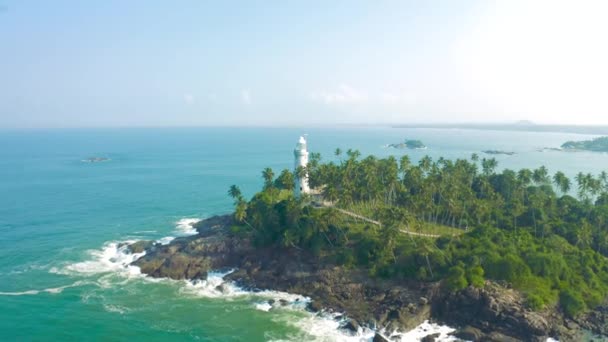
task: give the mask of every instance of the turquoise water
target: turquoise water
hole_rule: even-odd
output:
[[[147,340],[255,341],[274,340],[334,340],[348,338],[337,333],[333,321],[308,314],[295,305],[266,311],[259,304],[268,298],[282,294],[244,295],[236,290],[233,295],[220,295],[204,284],[193,286],[183,282],[150,280],[119,264],[128,261],[116,248],[116,242],[143,239],[156,239],[187,234],[182,219],[197,219],[228,212],[232,204],[226,193],[230,184],[239,184],[246,195],[251,195],[262,183],[261,170],[268,165],[277,171],[292,167],[292,150],[300,133],[309,133],[309,148],[330,160],[336,147],[359,149],[362,153],[380,156],[410,154],[414,161],[426,154],[448,158],[465,157],[485,149],[515,151],[515,156],[496,156],[501,166],[513,168],[546,166],[552,171],[561,170],[572,176],[579,171],[598,173],[608,169],[608,154],[548,152],[537,152],[540,147],[557,147],[566,140],[588,139],[593,136],[572,134],[436,129],[350,128],[339,129],[243,128],[120,129],[0,131],[0,340]],[[406,138],[421,139],[429,148],[424,151],[403,151],[382,148],[385,144],[398,142]],[[92,156],[108,157],[109,162],[87,163],[81,160]]]

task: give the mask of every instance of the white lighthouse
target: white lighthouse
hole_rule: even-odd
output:
[[[305,137],[301,135],[294,151],[294,159],[295,163],[294,167],[295,181],[295,196],[299,198],[301,194],[308,194],[310,190],[308,183],[308,175],[306,172],[301,178],[298,174],[299,167],[307,168],[309,152],[307,150],[307,145]]]

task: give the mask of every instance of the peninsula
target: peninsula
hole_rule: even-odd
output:
[[[304,295],[313,299],[308,308],[313,311],[326,310],[344,313],[349,319],[343,328],[355,331],[362,325],[384,329],[375,340],[390,339],[391,333],[410,329],[428,319],[458,327],[457,336],[466,340],[504,341],[509,340],[545,341],[549,336],[564,341],[580,340],[583,328],[601,334],[608,334],[606,298],[608,289],[608,175],[578,174],[575,184],[560,171],[550,175],[546,168],[497,171],[497,161],[473,155],[470,159],[447,160],[425,157],[414,165],[407,156],[380,159],[373,156],[362,157],[356,149],[337,154],[336,159],[323,162],[319,153],[309,153],[303,137],[295,148],[295,171],[283,170],[277,176],[270,167],[263,170],[263,189],[247,200],[235,184],[228,191],[235,208],[232,214],[210,218],[196,225],[198,235],[176,239],[167,245],[139,242],[129,246],[133,252],[147,251],[145,256],[133,263],[149,276],[179,279],[205,279],[209,270],[236,269],[225,278],[251,290],[273,289]],[[575,185],[578,190],[578,199],[567,194]]]
[[[608,137],[599,137],[591,140],[581,141],[568,141],[561,145],[562,150],[581,150],[597,152],[608,152]]]

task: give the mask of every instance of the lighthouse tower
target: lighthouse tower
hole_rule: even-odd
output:
[[[294,167],[295,181],[295,196],[299,198],[301,194],[306,194],[310,192],[310,189],[308,183],[308,174],[306,173],[301,178],[298,174],[299,167],[307,167],[308,161],[309,152],[307,150],[307,145],[305,137],[301,135],[294,151],[294,159],[295,163]]]

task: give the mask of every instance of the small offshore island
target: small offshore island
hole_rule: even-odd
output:
[[[550,337],[563,341],[580,341],[583,330],[608,335],[608,175],[579,174],[574,185],[561,171],[551,176],[546,168],[497,171],[496,159],[481,159],[475,154],[469,159],[448,160],[425,157],[414,165],[408,157],[379,159],[373,156],[362,158],[357,150],[335,151],[337,159],[323,162],[319,153],[308,153],[305,139],[301,137],[295,151],[295,171],[282,170],[277,177],[271,168],[263,169],[264,188],[247,201],[236,184],[227,191],[234,201],[235,213],[206,219],[195,225],[198,235],[176,238],[168,246],[145,240],[129,246],[132,253],[147,252],[133,263],[147,276],[177,279],[204,280],[210,271],[235,269],[224,278],[252,291],[270,289],[299,294],[311,298],[308,309],[312,311],[326,310],[344,314],[347,319],[342,328],[355,332],[364,326],[377,328],[374,341],[386,341],[428,319],[456,327],[455,337],[472,341],[545,341]],[[568,194],[576,185],[578,199]],[[424,341],[433,341],[436,336],[427,336]]]
[[[608,137],[599,137],[591,140],[581,141],[568,141],[561,145],[562,150],[577,151],[583,151],[604,152],[608,152]]]
[[[419,140],[405,140],[404,142],[400,143],[398,143],[388,144],[387,147],[398,149],[406,149],[404,148],[413,149],[424,149],[428,148],[423,144],[423,142]]]
[[[515,152],[506,151],[498,150],[484,150],[483,153],[493,155],[508,155],[510,156],[515,155]]]
[[[82,162],[94,163],[105,162],[110,160],[109,158],[105,157],[89,157],[81,161],[84,161]]]

